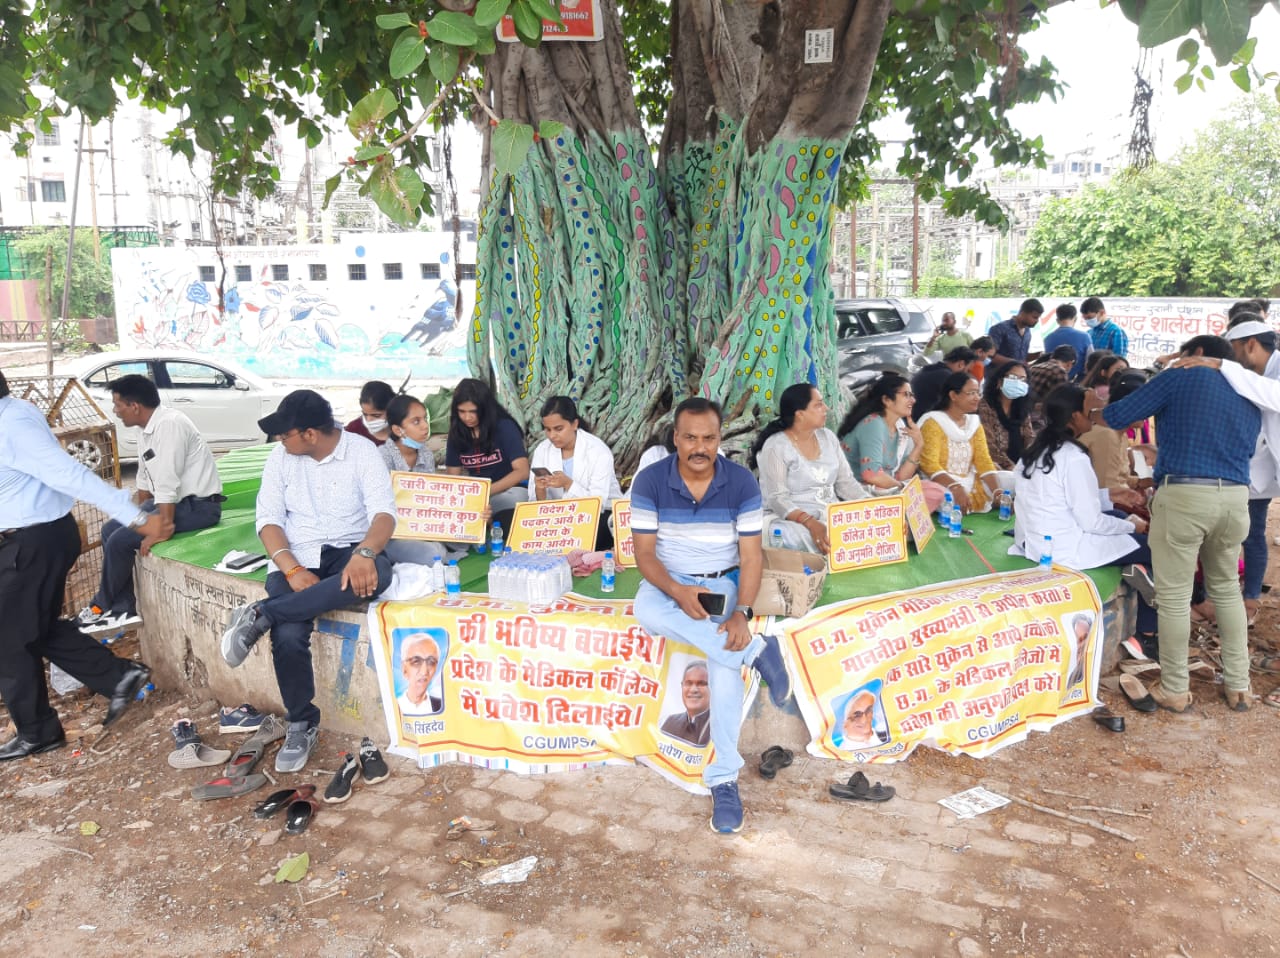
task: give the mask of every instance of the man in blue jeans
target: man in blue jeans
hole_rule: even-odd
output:
[[[376,597],[391,583],[392,566],[382,553],[395,528],[394,500],[386,468],[372,441],[342,430],[335,422],[330,404],[312,390],[297,390],[285,397],[275,413],[259,421],[260,429],[281,443],[267,458],[258,497],[256,528],[273,566],[266,582],[267,599],[237,609],[222,639],[222,656],[231,667],[239,667],[260,637],[271,631],[273,664],[288,722],[285,741],[276,759],[277,772],[301,771],[318,741],[320,712],[313,702],[315,687],[310,644],[316,616]]]
[[[762,578],[762,500],[757,482],[749,471],[719,455],[721,413],[718,404],[697,397],[680,403],[674,417],[675,454],[637,474],[631,489],[632,529],[637,566],[643,577],[634,605],[635,615],[646,631],[697,647],[707,659],[710,694],[710,738],[716,758],[702,776],[713,797],[712,830],[732,834],[742,828],[743,810],[736,783],[743,761],[738,750],[744,692],[742,666],[751,666],[768,685],[771,702],[781,709],[790,697],[791,685],[777,640],[772,636],[752,635],[752,607]],[[711,613],[703,604],[715,605],[723,596],[723,612]]]

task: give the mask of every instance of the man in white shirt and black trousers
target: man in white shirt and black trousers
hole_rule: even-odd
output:
[[[262,431],[280,443],[267,459],[258,496],[256,528],[273,566],[265,584],[268,598],[236,609],[222,640],[221,652],[229,666],[238,667],[262,635],[271,631],[273,664],[289,724],[285,740],[276,760],[277,772],[301,771],[318,739],[320,712],[314,703],[315,686],[310,644],[316,616],[374,598],[390,584],[393,565],[382,553],[395,528],[394,498],[386,467],[374,444],[337,426],[330,404],[316,392],[303,389],[285,396],[276,412],[258,421]]]
[[[67,574],[80,556],[82,538],[70,508],[77,499],[90,503],[153,542],[171,535],[174,527],[163,516],[142,511],[131,501],[129,492],[109,486],[66,453],[52,433],[43,414],[30,403],[10,396],[6,379],[0,373],[0,624],[0,694],[18,733],[0,746],[0,762],[60,748],[67,741],[59,717],[50,704],[43,666],[45,658],[110,701],[103,725],[115,722],[149,680],[149,668],[117,657],[105,646],[82,634],[74,621],[61,618]]]

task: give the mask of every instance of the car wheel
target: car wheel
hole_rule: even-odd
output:
[[[102,449],[91,439],[74,439],[66,444],[65,449],[75,459],[88,469],[95,472],[101,467],[104,457]]]

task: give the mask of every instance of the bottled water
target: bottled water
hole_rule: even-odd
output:
[[[957,506],[953,506],[950,516],[949,525],[949,538],[960,538],[962,535],[962,510]]]
[[[1002,490],[998,495],[999,517],[1001,521],[1008,521],[1012,515],[1012,493],[1008,490]]]
[[[453,595],[460,594],[460,571],[458,568],[456,559],[450,561],[444,571],[446,590],[448,594]]]
[[[572,573],[564,556],[506,551],[491,563],[488,572],[489,595],[496,599],[521,602],[534,606],[545,606],[553,603],[572,588]]]
[[[948,491],[945,494],[943,503],[940,509],[939,516],[941,524],[945,527],[950,527],[952,513],[954,508],[954,499],[952,493]]]
[[[433,592],[443,592],[446,587],[444,566],[441,557],[437,556],[434,560],[431,569],[431,587]]]
[[[784,549],[782,529],[775,524],[772,528],[770,538],[770,544],[773,549],[780,550]]]
[[[503,554],[503,531],[501,525],[495,521],[492,525],[490,537],[490,551],[495,559],[499,557]]]
[[[1044,535],[1041,553],[1039,560],[1039,567],[1043,569],[1050,569],[1052,565],[1052,535]]]
[[[615,588],[616,569],[612,551],[606,551],[601,568],[601,591],[605,593],[613,593]]]

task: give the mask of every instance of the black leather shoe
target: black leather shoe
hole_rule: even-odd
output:
[[[1125,721],[1123,717],[1115,715],[1105,708],[1101,708],[1091,714],[1095,722],[1104,728],[1112,732],[1121,733],[1125,731]]]
[[[135,700],[138,692],[146,685],[151,673],[146,664],[134,663],[129,666],[113,692],[107,713],[102,723],[104,727],[109,726],[116,721]]]
[[[34,742],[17,736],[0,746],[0,761],[6,761],[13,760],[59,748],[66,744],[65,732],[59,732],[57,737],[41,742]]]

